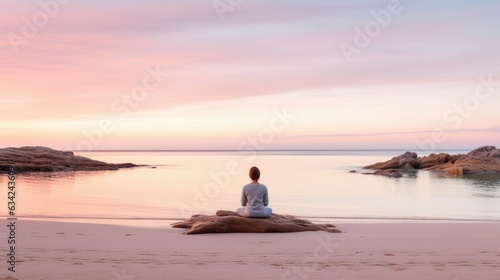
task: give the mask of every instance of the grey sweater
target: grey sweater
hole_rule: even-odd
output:
[[[269,204],[268,191],[266,186],[262,184],[255,184],[251,183],[244,186],[242,192],[241,201],[241,205],[250,210],[263,210]]]

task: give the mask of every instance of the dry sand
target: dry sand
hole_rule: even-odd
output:
[[[393,279],[439,279],[443,280],[474,279],[500,279],[500,223],[468,222],[440,223],[436,222],[370,223],[335,223],[345,233],[337,234],[314,232],[279,234],[246,234],[182,235],[183,230],[169,228],[167,223],[163,228],[147,228],[75,223],[19,220],[17,230],[17,257],[19,262],[14,273],[9,272],[5,261],[6,239],[1,239],[0,246],[3,257],[0,266],[0,279],[72,279],[138,280],[143,279]],[[8,234],[2,225],[2,237]]]

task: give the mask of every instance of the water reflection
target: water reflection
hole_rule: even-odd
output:
[[[38,194],[50,194],[54,187],[60,188],[63,187],[74,187],[77,174],[77,172],[31,172],[27,173],[22,173],[17,175],[18,185],[23,186],[23,190],[26,192],[32,192]]]
[[[478,197],[491,198],[499,198],[498,191],[500,188],[500,174],[477,174],[473,175],[466,175],[462,177],[467,183],[475,187],[477,192],[473,194]]]
[[[483,186],[498,186],[500,182],[500,174],[477,174],[457,175],[453,175],[445,172],[427,171],[423,172],[429,172],[433,179],[451,179],[464,180],[473,184],[477,184]]]
[[[404,176],[408,178],[417,179],[419,175],[419,171],[417,170],[406,170],[401,172]]]
[[[500,174],[475,174],[473,175],[465,175],[464,174],[463,179],[479,187],[496,190],[500,187]]]
[[[445,172],[429,171],[422,171],[424,172],[428,172],[432,179],[458,179],[461,178],[454,175],[451,175]]]
[[[473,188],[474,190],[473,195],[477,197],[484,198],[499,198],[498,192],[500,189],[500,174],[481,174],[455,175],[451,175],[447,173],[443,172],[430,172],[433,179],[450,180],[455,181],[459,181],[464,184]]]

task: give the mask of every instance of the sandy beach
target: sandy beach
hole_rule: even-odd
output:
[[[10,273],[2,260],[0,279],[104,279],[108,280],[141,279],[440,279],[444,280],[467,279],[500,279],[500,223],[472,222],[419,222],[335,223],[344,233],[336,234],[317,232],[278,234],[242,234],[182,235],[183,230],[170,228],[167,223],[158,228],[130,227],[96,224],[19,220],[17,231],[17,264],[15,273]],[[5,253],[6,243],[2,238],[1,247]]]

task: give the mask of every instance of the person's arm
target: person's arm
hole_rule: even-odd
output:
[[[241,205],[245,207],[247,204],[247,198],[245,192],[245,188],[242,189],[241,200]]]
[[[263,202],[264,206],[268,206],[269,202],[268,191],[266,186],[265,189],[263,198]]]

